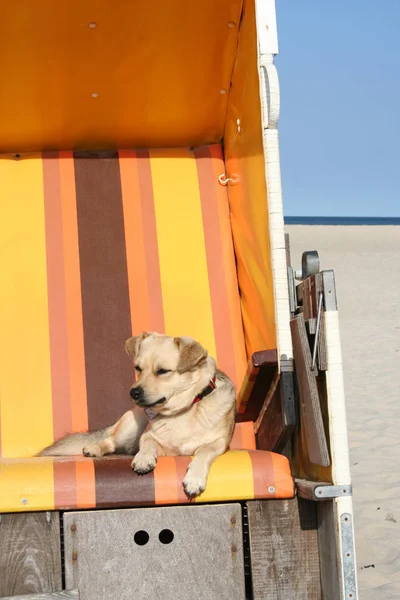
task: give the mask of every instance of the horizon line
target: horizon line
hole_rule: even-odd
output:
[[[319,225],[330,225],[328,224],[337,225],[400,225],[400,217],[372,217],[360,216],[356,217],[338,216],[310,216],[286,215],[284,218],[284,223],[290,225],[302,224]]]

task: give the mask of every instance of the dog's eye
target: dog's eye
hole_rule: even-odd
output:
[[[139,366],[135,366],[135,369],[137,373],[141,373],[142,371],[142,370]]]
[[[160,368],[160,369],[157,370],[156,375],[162,375],[166,374],[170,372],[170,370]]]

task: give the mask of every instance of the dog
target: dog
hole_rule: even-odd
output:
[[[69,435],[41,451],[38,456],[60,456],[82,454],[89,457],[98,457],[108,454],[119,453],[135,455],[131,465],[135,472],[142,475],[150,472],[155,468],[158,456],[193,456],[183,482],[183,487],[188,497],[193,498],[201,494],[205,489],[210,468],[215,459],[228,449],[234,430],[236,394],[232,381],[216,367],[216,363],[200,343],[189,337],[172,337],[152,332],[140,334],[127,340],[125,346],[126,351],[133,361],[137,376],[129,394],[136,405],[126,413],[113,425],[98,431]]]

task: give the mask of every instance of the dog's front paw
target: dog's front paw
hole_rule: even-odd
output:
[[[193,498],[199,495],[205,491],[206,485],[206,477],[197,474],[189,469],[183,481],[183,487],[186,494],[189,498]]]
[[[100,457],[104,455],[104,453],[101,448],[99,444],[89,444],[89,445],[83,448],[82,451],[83,455],[87,457]]]
[[[154,470],[157,460],[155,457],[150,457],[142,456],[138,453],[133,460],[131,464],[132,469],[138,474],[143,475],[148,473]]]

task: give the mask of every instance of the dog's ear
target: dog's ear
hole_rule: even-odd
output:
[[[142,334],[129,338],[125,343],[125,349],[128,355],[135,361],[139,350],[140,345],[144,339],[150,335],[150,333],[144,332]]]
[[[181,374],[195,369],[201,366],[205,361],[209,353],[196,341],[190,338],[180,337],[182,338],[173,338],[180,351],[180,359],[176,370]]]

